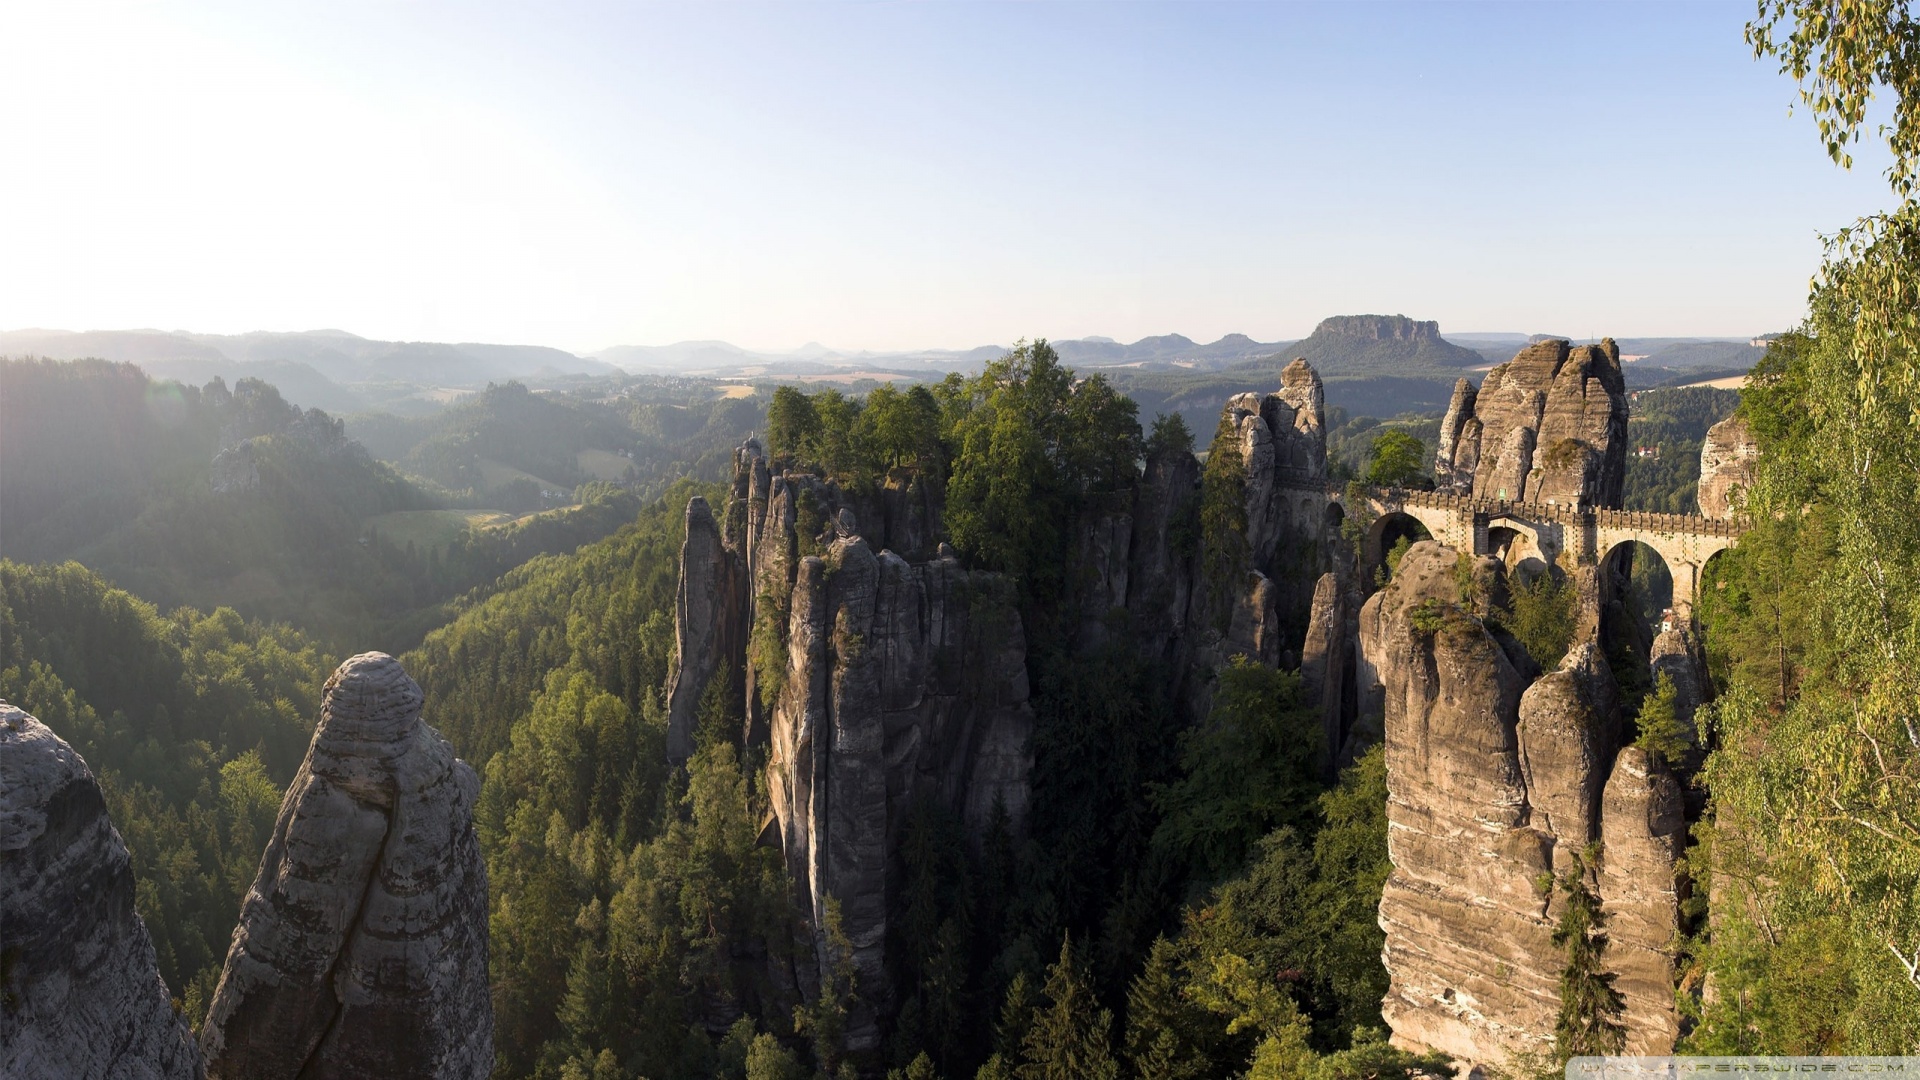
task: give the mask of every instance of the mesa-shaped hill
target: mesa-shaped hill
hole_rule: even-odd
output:
[[[1482,353],[1452,343],[1441,336],[1437,322],[1415,320],[1402,315],[1355,315],[1325,318],[1310,336],[1287,347],[1285,357],[1272,357],[1260,363],[1277,371],[1294,357],[1306,358],[1326,378],[1360,375],[1407,375],[1454,373],[1488,364]]]
[[[1143,417],[1160,412],[1181,414],[1193,431],[1210,431],[1222,399],[1272,386],[1292,359],[1305,358],[1324,379],[1327,402],[1357,415],[1391,416],[1406,412],[1439,411],[1446,407],[1453,382],[1463,374],[1490,364],[1479,351],[1462,347],[1442,337],[1436,321],[1415,320],[1402,315],[1356,315],[1327,317],[1308,338],[1293,343],[1260,347],[1258,357],[1206,370],[1205,364],[1186,370],[1155,366],[1105,371],[1115,386],[1138,402]]]

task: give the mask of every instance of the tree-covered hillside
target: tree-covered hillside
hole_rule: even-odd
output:
[[[1628,464],[1623,493],[1623,508],[1677,514],[1697,514],[1701,447],[1708,429],[1732,413],[1740,400],[1738,392],[1704,387],[1639,391],[1631,395],[1628,429]]]
[[[1065,520],[1130,478],[1143,437],[1191,448],[1176,422],[1143,435],[1128,404],[1095,379],[1077,381],[1038,342],[971,379],[857,400],[785,389],[774,398],[768,436],[774,453],[859,487],[897,468],[923,469],[945,489],[951,535],[973,558],[1018,576],[1030,633],[1035,714],[1033,808],[1025,840],[1000,830],[970,845],[959,822],[929,803],[908,821],[894,929],[904,1005],[881,1059],[858,1064],[918,1076],[1098,1075],[1108,1066],[1138,1075],[1219,1075],[1278,1059],[1341,1077],[1409,1063],[1381,1042],[1379,932],[1373,917],[1385,866],[1384,773],[1376,752],[1328,789],[1317,777],[1318,715],[1301,700],[1298,676],[1244,664],[1226,672],[1207,725],[1181,735],[1165,677],[1123,640],[1091,654],[1066,650]],[[572,555],[532,560],[404,659],[428,693],[427,714],[486,775],[478,823],[493,885],[493,984],[502,1075],[654,1077],[846,1075],[839,1017],[859,987],[828,971],[828,993],[812,1007],[782,999],[767,969],[793,956],[795,922],[777,853],[755,845],[768,811],[760,749],[740,746],[740,703],[713,689],[703,705],[699,749],[683,773],[666,765],[662,689],[671,659],[674,596],[687,497],[720,494],[682,483],[617,534]],[[1277,991],[1252,971],[1293,972]]]
[[[361,539],[360,522],[381,513],[428,508],[427,497],[346,438],[338,422],[314,409],[303,412],[286,404],[271,386],[245,379],[230,390],[218,380],[203,388],[152,382],[136,367],[98,362],[0,361],[5,390],[0,423],[0,456],[6,460],[7,482],[0,494],[0,547],[11,558],[34,561],[79,560],[132,591],[159,604],[233,605],[259,617],[295,622],[333,640],[362,636],[400,613],[411,592],[403,568],[383,561]]]
[[[347,431],[379,458],[461,506],[535,510],[591,481],[614,482],[654,495],[683,474],[718,480],[731,466],[731,450],[764,422],[765,391],[756,393],[746,386],[722,387],[708,380],[647,376],[585,380],[567,391],[533,390],[521,382],[494,383],[432,415],[407,418],[376,412],[347,417]]]
[[[630,521],[641,500],[620,485],[592,482],[566,492],[569,508],[509,517],[505,525],[469,527],[466,514],[444,510],[447,502],[374,459],[327,413],[290,407],[271,385],[248,379],[230,389],[218,379],[201,388],[151,380],[131,365],[82,360],[71,362],[0,360],[0,456],[7,480],[0,488],[0,553],[25,562],[79,561],[116,584],[160,606],[233,607],[247,616],[295,624],[336,649],[404,648],[450,616],[441,605],[538,554],[571,550]],[[436,522],[446,532],[431,542],[415,542],[413,533]],[[674,462],[655,459],[649,467],[672,471]]]
[[[1910,1054],[1920,1047],[1920,693],[1920,519],[1911,506],[1920,459],[1920,335],[1913,318],[1920,292],[1920,75],[1910,63],[1920,32],[1904,7],[1781,0],[1762,5],[1748,40],[1797,79],[1829,153],[1844,165],[1863,134],[1869,97],[1893,101],[1885,128],[1894,209],[1856,221],[1832,240],[1800,331],[1777,340],[1742,393],[1740,409],[1761,448],[1748,506],[1752,529],[1709,567],[1700,610],[1719,698],[1708,715],[1714,747],[1704,773],[1712,801],[1695,850],[1696,874],[1710,874],[1713,915],[1691,948],[1690,983],[1709,980],[1715,992],[1692,1003],[1695,1026],[1685,1045],[1695,1053]]]
[[[79,751],[101,780],[112,820],[127,844],[139,884],[135,904],[155,942],[161,974],[187,1014],[197,1018],[214,989],[243,892],[251,883],[287,784],[306,750],[321,687],[335,660],[313,640],[286,627],[251,622],[225,608],[206,613],[182,608],[165,615],[76,564],[36,567],[0,560],[0,697],[37,716]]]

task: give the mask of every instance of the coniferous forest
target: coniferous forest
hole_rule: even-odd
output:
[[[176,1013],[197,1026],[214,1000],[235,920],[314,731],[324,684],[351,653],[391,651],[423,691],[422,716],[480,776],[472,817],[484,868],[494,1077],[551,1080],[1280,1080],[1387,1080],[1455,1075],[1466,1062],[1393,1040],[1381,899],[1391,874],[1388,753],[1379,731],[1333,748],[1295,636],[1273,662],[1223,651],[1199,697],[1119,607],[1087,617],[1094,585],[1081,526],[1130,501],[1158,463],[1179,462],[1195,482],[1170,513],[1165,543],[1211,586],[1210,641],[1235,634],[1232,587],[1250,573],[1247,445],[1230,414],[1205,432],[1175,414],[1148,417],[1100,371],[1075,371],[1038,338],[964,374],[866,384],[641,382],[568,390],[501,382],[427,419],[303,411],[259,379],[185,385],[106,361],[0,361],[0,698],[37,716],[91,766],[133,865],[135,900]],[[1701,1054],[1920,1054],[1920,329],[1920,28],[1901,3],[1762,0],[1746,41],[1793,80],[1832,157],[1884,142],[1892,209],[1835,227],[1799,325],[1774,339],[1743,389],[1641,390],[1625,420],[1624,509],[1698,516],[1701,446],[1732,415],[1757,451],[1737,505],[1738,542],[1705,563],[1691,611],[1707,682],[1687,720],[1673,681],[1639,657],[1607,657],[1627,737],[1685,799],[1671,980],[1679,1052]],[[728,507],[737,446],[751,434],[775,468],[865,500],[913,488],[938,505],[936,541],[967,569],[1000,575],[1024,636],[1030,799],[1017,823],[1001,808],[983,830],[931,797],[906,806],[886,871],[886,1000],[877,1047],[850,1044],[851,1019],[878,1000],[857,974],[837,907],[806,924],[776,834],[768,740],[753,736],[751,692],[777,696],[790,642],[779,626],[742,645],[758,682],[726,670],[702,687],[687,761],[667,752],[690,499]],[[1482,1065],[1494,1076],[1556,1076],[1570,1056],[1627,1047],[1598,845],[1546,864],[1534,889],[1554,923],[1557,1023],[1538,1055]],[[1551,568],[1482,589],[1463,556],[1456,606],[1427,604],[1410,618],[1426,642],[1449,638],[1468,607],[1510,668],[1555,673],[1582,648],[1578,580]],[[1330,407],[1321,439],[1328,490],[1434,491],[1447,421],[1426,412],[1380,419]],[[1356,514],[1332,526],[1359,600],[1388,589],[1424,534],[1385,535]],[[1673,617],[1639,561],[1625,569],[1624,611],[1649,628]],[[822,555],[836,525],[803,502],[800,556]],[[777,977],[818,954],[817,991],[796,997]]]

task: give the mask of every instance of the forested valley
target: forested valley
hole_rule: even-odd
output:
[[[328,673],[354,652],[391,651],[422,691],[421,715],[480,776],[471,822],[484,863],[494,1077],[551,1080],[1279,1080],[1382,1080],[1452,1076],[1467,1063],[1509,1080],[1559,1075],[1570,1056],[1626,1049],[1616,929],[1636,916],[1602,900],[1603,845],[1545,857],[1527,894],[1552,932],[1553,1015],[1533,1054],[1469,1063],[1394,1038],[1383,899],[1406,843],[1388,824],[1417,795],[1396,787],[1382,717],[1329,691],[1344,675],[1310,670],[1311,612],[1388,622],[1380,596],[1428,588],[1391,631],[1429,651],[1455,647],[1521,691],[1578,670],[1605,681],[1621,753],[1672,784],[1675,932],[1659,949],[1675,1051],[1698,1054],[1920,1054],[1920,519],[1911,508],[1920,462],[1920,78],[1905,61],[1920,34],[1904,17],[1839,39],[1814,0],[1763,4],[1748,41],[1801,81],[1834,156],[1861,136],[1867,92],[1892,90],[1893,208],[1835,236],[1799,327],[1774,339],[1743,390],[1639,389],[1623,407],[1620,510],[1699,518],[1702,450],[1729,416],[1751,439],[1746,473],[1684,608],[1642,555],[1611,567],[1458,553],[1365,508],[1469,502],[1454,469],[1465,413],[1324,414],[1310,368],[1276,369],[1292,396],[1226,400],[1217,429],[1196,431],[1178,411],[1148,418],[1101,373],[1071,371],[1042,339],[1020,344],[975,373],[850,388],[664,380],[574,396],[501,383],[424,419],[303,412],[259,380],[188,387],[105,362],[0,361],[0,698],[36,716],[86,758],[132,862],[139,913],[176,1014],[198,1026],[215,996],[234,921],[309,745]],[[1017,642],[1026,804],[974,818],[935,795],[889,805],[883,941],[854,941],[836,898],[811,915],[781,845],[787,768],[764,722],[804,698],[798,580],[830,593],[864,538],[925,527],[916,567],[949,566],[978,641]],[[765,525],[771,476],[792,499],[795,572],[784,595],[729,581],[752,623],[738,656],[695,689],[689,755],[675,759],[672,690],[688,660],[694,527],[732,538]],[[1191,650],[1176,660],[1164,628],[1109,598],[1113,521],[1170,490],[1156,552],[1195,571]],[[1256,572],[1249,492],[1294,465],[1254,446],[1308,446],[1279,515],[1326,544],[1265,540],[1298,579]],[[1691,635],[1705,665],[1691,713],[1647,656],[1603,641],[1602,623]],[[1618,347],[1550,340],[1544,352],[1617,376]],[[1570,437],[1542,449],[1536,476],[1604,455]],[[862,948],[885,955],[884,989],[863,981],[851,958]],[[870,642],[841,632],[842,676]],[[1348,687],[1380,657],[1346,657]]]

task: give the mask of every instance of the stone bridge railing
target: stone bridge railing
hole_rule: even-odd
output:
[[[1745,525],[1738,522],[1693,515],[1668,514],[1655,512],[1596,509],[1587,512],[1592,514],[1596,526],[1601,528],[1662,533],[1688,533],[1705,536],[1736,538],[1744,533]]]
[[[1520,503],[1444,492],[1368,487],[1365,496],[1379,532],[1390,515],[1401,514],[1417,519],[1436,540],[1477,555],[1493,554],[1497,546],[1515,558],[1536,557],[1547,563],[1592,564],[1628,541],[1644,544],[1662,556],[1673,578],[1675,607],[1692,605],[1706,561],[1732,544],[1746,529],[1745,523],[1688,515],[1590,508],[1548,503]],[[1348,489],[1283,479],[1278,483],[1294,491],[1314,493],[1343,508],[1348,500]],[[1368,561],[1380,558],[1380,536],[1369,536]],[[1496,530],[1513,539],[1497,540]]]
[[[1552,503],[1526,503],[1462,495],[1458,493],[1368,486],[1369,501],[1378,506],[1418,507],[1462,514],[1482,514],[1533,521],[1584,524],[1589,520],[1599,528],[1665,533],[1687,533],[1705,536],[1737,538],[1746,531],[1744,523],[1691,515],[1595,508],[1587,509]],[[1297,491],[1320,494],[1332,502],[1345,503],[1348,489],[1334,486],[1281,480],[1278,485]]]

